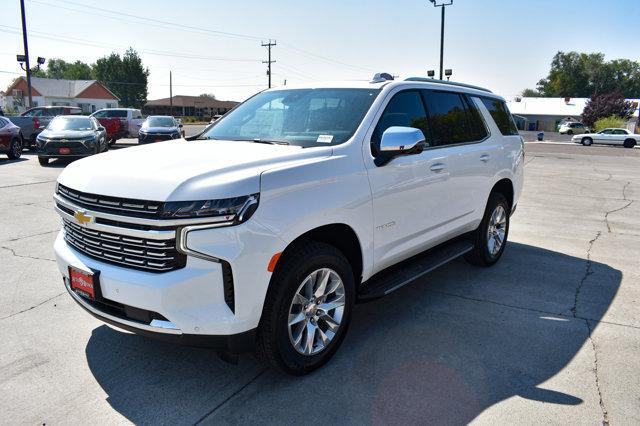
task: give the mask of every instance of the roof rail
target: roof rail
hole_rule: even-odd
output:
[[[410,77],[405,79],[405,81],[412,81],[425,82],[442,84],[462,87],[474,89],[490,93],[494,93],[488,89],[481,87],[473,85],[462,83],[450,81],[439,80],[431,78],[419,77]]]

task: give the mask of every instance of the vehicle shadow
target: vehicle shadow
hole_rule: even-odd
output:
[[[20,158],[12,159],[10,159],[6,157],[0,157],[0,165],[7,164],[18,163],[23,161],[27,161],[29,159],[24,158],[21,156]]]
[[[208,415],[207,422],[224,423],[299,423],[302,417],[307,424],[468,423],[494,404],[515,396],[548,404],[579,405],[585,396],[568,394],[546,388],[542,384],[563,370],[589,339],[586,317],[595,329],[619,290],[622,273],[606,265],[524,244],[510,243],[502,260],[492,268],[475,268],[459,260],[443,267],[423,279],[380,300],[357,306],[349,334],[340,350],[329,364],[311,375],[293,378],[272,371],[248,356],[242,357],[238,366],[226,364],[208,350],[171,346],[102,326],[95,329],[86,347],[88,364],[96,380],[107,394],[110,405],[133,423],[193,424]],[[582,281],[582,290],[575,306],[577,289]]]

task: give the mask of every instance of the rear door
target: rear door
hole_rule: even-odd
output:
[[[610,143],[618,145],[622,145],[627,138],[628,134],[625,130],[621,129],[614,129],[612,133],[611,139]]]

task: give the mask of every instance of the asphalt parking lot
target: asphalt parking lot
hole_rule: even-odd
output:
[[[357,306],[349,334],[333,362],[314,374],[300,378],[286,377],[267,369],[250,356],[242,357],[237,365],[226,364],[208,350],[179,347],[148,340],[104,325],[80,309],[65,292],[51,249],[60,224],[51,204],[55,180],[66,163],[58,161],[43,169],[29,152],[16,162],[0,158],[0,414],[0,424],[76,424],[101,423],[186,424],[254,423],[365,424],[427,423],[458,424],[474,421],[479,424],[538,423],[571,424],[640,424],[640,161],[640,149],[535,143],[527,145],[525,190],[512,221],[509,245],[501,262],[491,269],[479,269],[459,260],[381,300]],[[117,150],[135,142],[119,141]]]

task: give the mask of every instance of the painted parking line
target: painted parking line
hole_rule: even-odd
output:
[[[548,144],[557,145],[573,145],[577,146],[581,145],[576,143],[570,142],[563,142],[545,141],[531,141],[529,142],[525,142],[525,144],[545,144],[550,145]]]

